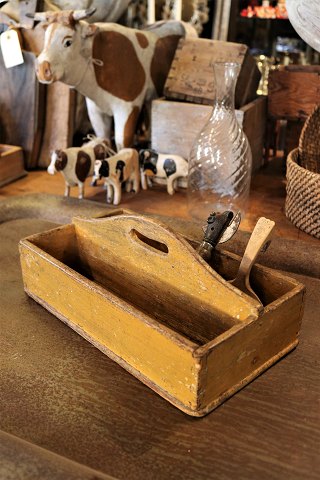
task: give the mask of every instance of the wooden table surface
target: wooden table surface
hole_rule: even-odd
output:
[[[37,191],[57,193],[64,188],[61,176],[50,177],[44,172],[37,172],[0,190],[0,478],[8,480],[61,480],[65,478],[110,478],[137,480],[206,480],[210,479],[273,480],[320,479],[320,395],[319,366],[320,264],[319,241],[294,228],[283,214],[284,182],[277,165],[272,165],[254,178],[251,207],[247,218],[242,224],[244,229],[250,230],[258,216],[264,215],[277,220],[278,236],[265,256],[265,264],[288,271],[307,286],[306,305],[299,345],[295,350],[202,420],[188,417],[146,387],[52,315],[25,295],[22,285],[17,244],[20,238],[49,228],[56,223],[68,222],[73,214],[94,214],[100,207],[98,203],[61,201],[39,196],[20,199],[13,197]],[[123,205],[133,210],[188,218],[184,194],[180,193],[172,197],[161,191],[149,191],[126,197]],[[104,193],[88,188],[89,197],[100,202]],[[182,228],[189,228],[189,221]]]
[[[241,229],[245,231],[251,231],[260,215],[274,220],[277,226],[275,234],[280,237],[311,243],[319,245],[319,240],[314,238],[298,229],[284,215],[285,191],[285,177],[281,160],[277,159],[269,163],[268,167],[261,170],[253,177],[249,209],[246,216],[241,223]],[[190,219],[187,208],[186,194],[182,190],[171,197],[162,186],[155,189],[141,192],[137,195],[124,193],[121,207],[130,209],[140,213],[150,213]],[[58,174],[51,176],[45,171],[34,171],[29,173],[27,177],[6,186],[0,189],[0,199],[12,196],[33,193],[45,193],[63,195],[64,189],[64,181],[62,175]],[[105,193],[101,187],[91,187],[88,180],[85,192],[85,198],[102,203],[105,203]],[[78,193],[77,186],[71,190],[71,195],[76,197]]]
[[[320,470],[320,401],[319,365],[320,361],[318,318],[320,314],[319,252],[316,246],[310,244],[305,252],[305,260],[311,276],[292,274],[307,287],[306,306],[299,345],[294,351],[244,388],[212,413],[201,419],[189,417],[168,403],[27,296],[23,290],[17,245],[20,238],[52,227],[60,219],[66,222],[65,214],[94,214],[95,204],[58,201],[52,198],[38,196],[22,202],[14,200],[12,209],[6,199],[0,213],[0,478],[7,480],[61,480],[65,478],[102,479],[112,477],[122,480],[186,480],[231,479],[287,480],[318,479]],[[287,269],[286,263],[290,256],[300,257],[299,243],[280,239],[274,240],[268,252],[268,263],[277,268]],[[288,263],[290,270],[301,271],[300,258],[296,266]],[[47,219],[40,220],[44,212]]]

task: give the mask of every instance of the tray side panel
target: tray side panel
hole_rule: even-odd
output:
[[[20,247],[20,257],[25,291],[32,297],[57,316],[73,329],[154,390],[179,408],[191,414],[197,408],[198,374],[200,367],[199,362],[193,358],[193,350],[175,341],[174,337],[166,336],[159,330],[144,322],[143,318],[138,318],[128,309],[123,308],[108,299],[108,292],[104,295],[100,288],[95,288],[93,283],[76,275],[71,275],[47,258],[28,246],[28,242],[21,242]]]
[[[232,335],[226,335],[224,339],[210,350],[207,356],[207,363],[206,368],[207,376],[200,390],[201,403],[199,409],[204,415],[215,408],[232,395],[285,355],[297,345],[302,320],[305,290],[303,286],[295,288],[285,301],[275,302],[274,306],[270,306],[260,318],[240,329]]]

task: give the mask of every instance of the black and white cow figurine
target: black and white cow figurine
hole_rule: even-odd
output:
[[[94,170],[93,182],[95,182],[102,177],[106,188],[106,199],[107,203],[112,203],[117,206],[121,201],[121,187],[123,182],[125,182],[126,191],[138,193],[140,188],[139,157],[138,152],[134,149],[130,148],[126,148],[121,150],[116,154],[106,159],[95,161]]]
[[[74,147],[53,151],[51,155],[51,161],[47,169],[48,174],[54,175],[57,172],[61,172],[65,180],[65,189],[64,196],[69,197],[71,187],[78,185],[79,191],[78,199],[82,199],[84,195],[84,184],[87,177],[93,175],[94,169],[94,162],[97,160],[101,160],[108,156],[110,150],[108,141],[96,138],[80,147]]]
[[[147,189],[147,177],[155,177],[163,179],[166,179],[167,185],[167,190],[170,195],[174,194],[176,181],[180,178],[187,178],[188,172],[188,163],[186,159],[178,155],[163,154],[159,153],[152,149],[144,149],[139,151],[139,155],[141,180],[141,185],[143,189]]]

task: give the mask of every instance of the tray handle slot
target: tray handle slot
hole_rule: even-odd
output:
[[[130,234],[131,238],[143,247],[153,251],[156,251],[158,253],[167,255],[169,253],[169,249],[167,245],[164,243],[158,241],[146,236],[137,230],[133,228],[130,232]]]

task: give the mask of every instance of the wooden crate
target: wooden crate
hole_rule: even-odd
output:
[[[270,72],[268,87],[268,114],[276,119],[283,118],[289,120],[305,120],[311,114],[314,109],[320,102],[320,66],[308,66],[292,65],[279,68]]]
[[[27,173],[24,168],[24,161],[23,152],[20,147],[2,144],[0,144],[0,187],[5,185],[26,175]]]
[[[219,274],[205,262],[187,241],[158,222],[129,212],[119,211],[110,214],[109,218],[93,219],[75,218],[71,224],[29,237],[20,242],[21,263],[25,292],[107,355],[178,408],[193,416],[203,416],[216,407],[287,353],[297,345],[303,309],[304,287],[296,281],[270,269],[257,265],[252,272],[252,282],[264,303],[264,308],[227,282],[224,278],[234,278],[239,265],[239,257],[224,252],[216,256],[213,262]]]
[[[193,144],[200,131],[205,124],[212,110],[212,106],[203,105],[171,101],[163,99],[157,99],[152,102],[151,140],[152,146],[156,151],[163,153],[167,153],[180,155],[188,159]],[[263,151],[265,139],[267,116],[267,102],[266,97],[260,97],[236,111],[238,122],[242,125],[247,136],[251,147],[253,160],[253,171],[257,170],[263,164]]]
[[[235,101],[236,107],[239,108],[253,100],[256,96],[256,93],[261,75],[256,65],[254,58],[250,56],[246,45],[228,42],[194,38],[180,39],[164,89],[165,98],[182,100],[197,103],[211,105],[215,96],[215,88],[213,66],[215,62],[235,62],[241,64],[241,68],[236,86]]]

